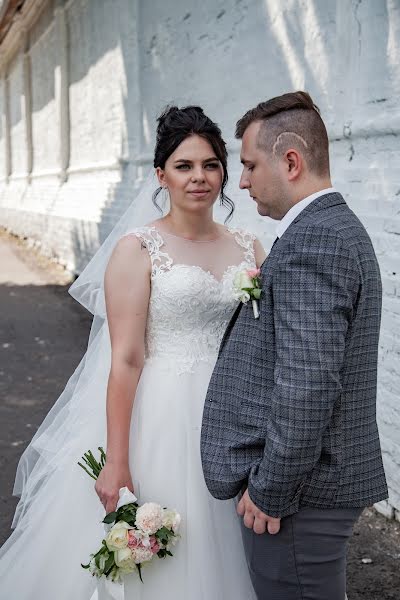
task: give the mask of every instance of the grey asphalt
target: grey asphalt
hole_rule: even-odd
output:
[[[90,315],[67,294],[69,277],[60,269],[17,240],[1,232],[0,237],[0,546],[9,535],[12,517],[16,504],[16,499],[11,497],[15,472],[19,458],[48,411],[61,392],[84,352],[91,321]]]

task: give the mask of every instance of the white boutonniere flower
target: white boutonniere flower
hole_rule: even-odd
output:
[[[260,277],[260,269],[248,269],[239,272],[235,275],[233,287],[234,287],[234,298],[246,304],[251,299],[252,303],[253,312],[255,320],[259,318],[258,302],[260,298],[262,291]]]

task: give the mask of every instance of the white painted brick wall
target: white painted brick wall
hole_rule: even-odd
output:
[[[278,0],[177,0],[168,3],[163,0],[72,0],[66,3],[70,38],[70,64],[71,174],[63,186],[57,177],[34,177],[30,186],[21,181],[0,184],[0,222],[16,232],[41,241],[42,248],[78,272],[131,200],[137,164],[151,157],[155,139],[155,118],[167,103],[200,104],[221,126],[230,149],[231,196],[237,204],[234,222],[244,226],[250,222],[268,248],[274,236],[274,224],[259,217],[254,225],[254,205],[237,187],[240,168],[237,143],[233,136],[235,120],[259,101],[292,89],[306,88],[320,107],[330,134],[333,181],[366,226],[372,238],[381,267],[384,293],[380,361],[378,415],[391,501],[380,506],[389,516],[400,515],[400,410],[398,401],[400,386],[400,110],[400,3],[396,0],[377,2],[370,0],[287,0],[284,4]],[[52,95],[56,40],[51,32],[37,34],[33,52],[34,140],[34,166],[38,171],[57,165],[58,113]],[[13,168],[24,171],[23,128],[14,105]],[[14,97],[22,80],[17,62],[10,75]],[[4,157],[0,150],[0,173],[4,172]],[[89,167],[88,172],[77,172],[80,167]]]
[[[71,166],[91,165],[95,162],[106,162],[112,157],[121,157],[121,148],[123,141],[121,135],[123,124],[126,120],[123,112],[129,109],[128,105],[124,106],[125,71],[119,44],[118,11],[110,0],[75,0],[70,6],[68,12],[70,36],[70,75],[71,79],[70,94],[71,124]]]
[[[390,500],[389,508],[385,503],[379,507],[386,514],[393,516],[393,506],[400,510],[400,415],[399,400],[400,378],[400,204],[400,163],[399,138],[396,134],[383,136],[336,142],[332,144],[333,167],[335,183],[344,193],[346,200],[363,222],[372,238],[381,269],[383,288],[383,308],[380,347],[378,395],[377,411],[385,466],[388,477]]]
[[[5,146],[5,132],[4,128],[5,124],[4,115],[4,102],[5,84],[4,80],[0,82],[0,180],[4,178],[6,174],[6,169]]]
[[[54,78],[49,76],[56,69],[57,51],[57,43],[54,22],[32,46],[30,51],[31,61],[32,99],[32,132],[34,152],[33,157],[33,172],[38,173],[56,169],[58,165],[59,153],[59,118],[56,108]]]
[[[25,149],[25,125],[22,116],[22,103],[23,81],[22,61],[20,55],[15,60],[9,75],[10,105],[9,106],[10,116],[11,138],[12,151],[11,152],[11,159],[13,175],[16,176],[25,174],[27,169],[27,165]]]

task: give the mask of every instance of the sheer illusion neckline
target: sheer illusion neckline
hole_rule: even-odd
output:
[[[155,226],[154,225],[150,227],[155,230],[159,235],[164,236],[164,235],[173,237],[174,238],[188,242],[197,244],[212,243],[219,241],[223,236],[222,234],[215,238],[208,240],[195,240],[187,238],[183,236],[176,235],[169,232],[163,231],[159,229]]]
[[[152,266],[151,276],[153,280],[158,275],[162,275],[172,272],[182,271],[183,277],[187,277],[189,273],[201,273],[208,281],[220,284],[225,288],[228,280],[228,275],[232,273],[232,270],[243,269],[245,265],[254,265],[255,261],[253,244],[255,236],[241,230],[228,228],[220,229],[221,233],[219,238],[211,240],[191,240],[162,231],[154,224],[149,224],[137,234],[145,244],[150,255]]]
[[[236,269],[240,270],[243,265],[243,267],[247,264],[244,260],[242,263],[229,265],[225,268],[220,277],[217,277],[213,272],[198,265],[190,265],[183,263],[174,263],[171,267],[171,271],[173,268],[178,269],[194,269],[203,274],[210,277],[216,284],[222,284],[226,278],[229,273],[233,270],[231,269]]]

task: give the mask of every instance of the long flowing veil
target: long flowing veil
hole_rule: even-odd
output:
[[[133,201],[81,274],[69,289],[70,294],[94,315],[88,342],[87,351],[62,393],[49,412],[20,459],[17,470],[13,493],[20,498],[11,526],[17,530],[29,521],[29,508],[38,498],[45,488],[45,483],[54,472],[73,462],[92,444],[96,447],[105,441],[105,400],[111,353],[104,294],[104,274],[113,249],[120,238],[134,229],[145,225],[153,221],[169,210],[169,198],[160,194],[159,209],[152,202],[152,194],[159,185],[153,168],[145,178],[137,183]],[[254,229],[259,230],[260,221],[255,212],[251,218],[246,207],[239,206],[235,213],[233,222],[239,225],[252,223]],[[222,223],[228,213],[217,201],[214,211],[214,218]],[[7,542],[0,550],[0,558],[8,546]]]
[[[104,436],[105,416],[104,398],[95,397],[91,392],[92,377],[103,380],[105,390],[108,374],[107,366],[110,358],[110,345],[106,318],[103,280],[106,267],[110,256],[118,240],[125,234],[158,218],[161,214],[152,201],[152,194],[159,185],[153,168],[146,179],[142,181],[134,200],[115,226],[107,238],[69,290],[72,296],[94,315],[86,353],[70,379],[61,395],[55,403],[21,457],[17,469],[13,493],[20,498],[13,520],[12,527],[17,529],[26,524],[30,507],[41,492],[51,474],[72,460],[76,463],[76,453],[82,451],[78,442],[84,438],[83,432],[90,430]],[[163,212],[169,210],[164,197],[164,204],[158,203]],[[7,542],[0,551],[0,557],[7,547]],[[97,447],[102,440],[94,440]]]

